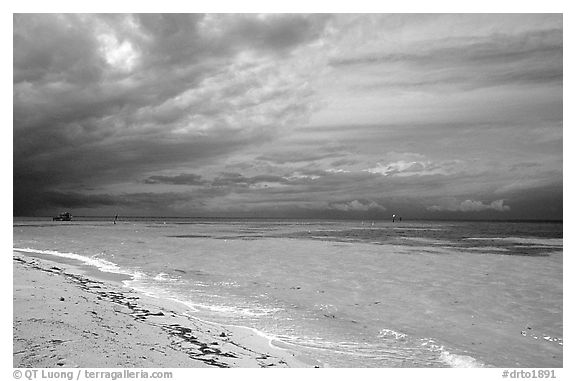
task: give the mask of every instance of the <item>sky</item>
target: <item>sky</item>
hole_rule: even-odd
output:
[[[410,219],[562,219],[563,154],[563,27],[561,14],[105,14],[14,14],[13,24],[13,212],[15,216],[53,215],[66,210],[78,215],[389,219],[394,214]]]

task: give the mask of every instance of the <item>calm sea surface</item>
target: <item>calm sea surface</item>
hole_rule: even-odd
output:
[[[324,366],[349,367],[442,367],[451,366],[562,367],[562,223],[436,222],[307,221],[142,218],[121,220],[115,225],[108,219],[77,219],[71,222],[53,222],[48,219],[14,219],[14,249],[26,249],[37,255],[74,257],[111,272],[121,272],[133,276],[125,285],[158,297],[176,299],[187,305],[192,315],[205,320],[252,327],[274,339],[279,346],[289,346],[320,361]]]

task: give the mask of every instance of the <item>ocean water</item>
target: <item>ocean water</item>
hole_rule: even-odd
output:
[[[291,348],[319,361],[325,367],[561,367],[563,348],[562,293],[562,223],[456,222],[409,222],[255,220],[142,218],[124,219],[114,226],[110,219],[77,219],[71,222],[53,222],[48,219],[15,219],[13,228],[14,248],[24,250],[33,255],[69,257],[96,266],[105,271],[127,274],[132,278],[124,282],[126,286],[153,296],[177,300],[186,305],[191,316],[224,324],[248,326],[269,337],[273,345]]]

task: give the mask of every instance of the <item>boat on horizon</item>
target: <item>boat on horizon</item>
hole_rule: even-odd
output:
[[[57,215],[59,216],[53,217],[53,221],[72,221],[72,216],[70,212],[64,212]]]

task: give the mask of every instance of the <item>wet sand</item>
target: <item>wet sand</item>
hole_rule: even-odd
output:
[[[224,326],[196,319],[186,313],[186,308],[180,304],[143,295],[121,286],[122,275],[92,272],[88,269],[65,262],[57,262],[28,256],[15,251],[13,257],[13,367],[81,367],[85,368],[104,367],[176,367],[180,368],[227,367],[257,368],[262,367],[314,367],[314,362],[299,357],[290,351],[275,346],[267,339],[249,328]]]

